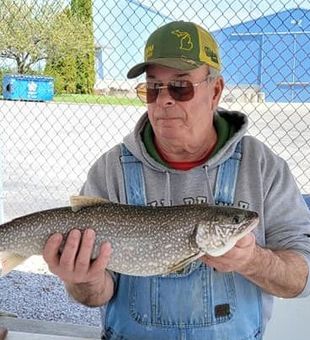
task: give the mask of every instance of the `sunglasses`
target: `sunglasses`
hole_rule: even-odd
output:
[[[200,82],[194,83],[188,80],[173,80],[167,83],[167,85],[163,85],[162,83],[150,82],[140,83],[135,87],[137,94],[138,98],[144,103],[150,104],[155,102],[159,94],[160,90],[164,89],[168,90],[169,94],[174,100],[183,102],[191,100],[194,96],[194,88],[198,86],[209,79],[209,75],[208,77]]]

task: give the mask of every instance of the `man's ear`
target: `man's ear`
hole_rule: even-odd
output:
[[[224,80],[222,76],[218,76],[214,81],[213,88],[213,99],[212,97],[213,104],[214,106],[212,107],[217,107],[219,103],[224,87]]]

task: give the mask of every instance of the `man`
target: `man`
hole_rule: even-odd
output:
[[[106,270],[112,250],[109,243],[102,244],[100,256],[93,262],[89,261],[95,235],[90,229],[82,236],[78,230],[72,231],[60,256],[58,251],[63,237],[58,234],[52,236],[45,247],[44,256],[51,270],[63,280],[69,293],[77,300],[89,306],[100,306],[107,304],[106,313],[103,317],[104,339],[218,339],[222,340],[261,339],[267,322],[271,315],[273,295],[288,298],[308,295],[310,287],[308,278],[310,254],[310,215],[286,163],[255,138],[245,135],[247,127],[247,117],[241,113],[217,109],[224,85],[220,72],[221,66],[217,44],[208,32],[193,23],[180,21],[167,24],[155,31],[149,38],[146,45],[144,62],[133,67],[128,73],[129,78],[137,77],[146,71],[146,82],[137,86],[138,96],[147,103],[147,112],[140,119],[133,132],[124,138],[124,145],[117,145],[101,157],[92,167],[81,194],[106,197],[112,201],[133,204],[166,205],[189,204],[202,202],[230,205],[256,211],[260,214],[260,224],[255,230],[238,241],[235,247],[222,256],[214,257],[206,255],[177,273],[165,276],[137,277],[116,274]],[[134,167],[125,162],[126,156],[134,160]]]

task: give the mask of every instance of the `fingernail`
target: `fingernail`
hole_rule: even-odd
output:
[[[112,246],[110,242],[108,241],[105,242],[106,246],[111,253],[112,251]]]
[[[70,233],[70,235],[76,238],[78,238],[80,235],[80,231],[76,229],[73,229]]]
[[[93,237],[94,237],[95,233],[93,229],[86,229],[85,231],[85,235],[90,238]]]
[[[63,234],[57,233],[52,235],[54,241],[56,242],[60,242],[61,241],[63,236],[61,235]]]

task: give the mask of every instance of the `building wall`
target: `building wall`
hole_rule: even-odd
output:
[[[295,9],[239,24],[213,33],[220,44],[223,64],[223,74],[229,86],[248,85],[257,86],[258,90],[265,94],[266,101],[277,102],[298,102],[309,101],[310,93],[310,71],[308,66],[310,62],[310,29],[309,10]]]
[[[267,101],[274,102],[309,102],[310,84],[310,70],[306,65],[310,65],[310,23],[309,16],[310,10],[297,9],[289,10],[232,26],[213,32],[220,45],[223,67],[223,75],[229,88],[237,88],[251,87]],[[126,75],[129,68],[136,63],[141,61],[145,42],[149,34],[159,26],[173,19],[142,5],[137,0],[106,0],[103,6],[102,0],[94,0],[95,14],[95,33],[96,41],[100,47],[97,53],[97,75],[99,79],[126,80]]]

